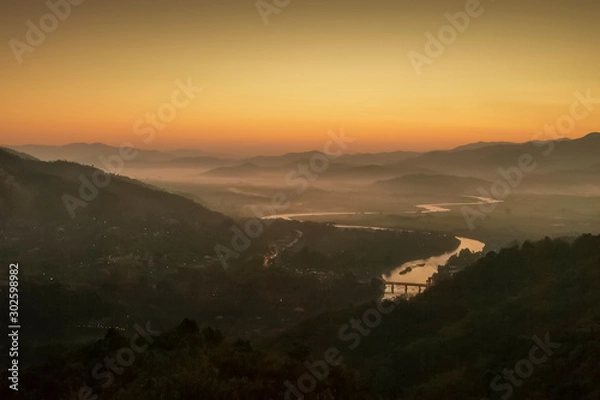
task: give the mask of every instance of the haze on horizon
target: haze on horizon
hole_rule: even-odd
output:
[[[70,16],[19,64],[8,44],[0,63],[5,89],[12,94],[2,98],[4,130],[0,142],[5,145],[98,142],[116,145],[129,141],[139,148],[145,145],[133,132],[135,122],[170,99],[177,80],[190,81],[205,89],[155,136],[148,149],[196,148],[227,154],[272,154],[319,149],[327,139],[327,132],[341,128],[356,140],[351,152],[446,149],[477,141],[528,141],[546,125],[568,112],[575,92],[588,90],[600,98],[598,38],[600,27],[595,20],[600,6],[595,0],[545,2],[508,0],[480,2],[485,12],[419,76],[406,55],[411,51],[423,52],[426,31],[435,33],[447,22],[443,14],[464,11],[465,1],[400,2],[388,0],[363,1],[293,2],[265,24],[252,1],[181,1],[174,4],[156,1],[87,1],[72,7]],[[24,40],[27,20],[38,21],[48,10],[44,2],[3,4],[0,31],[5,39]],[[600,116],[594,112],[566,136],[576,138],[598,129]]]
[[[258,149],[251,147],[244,149],[232,149],[224,148],[220,152],[218,147],[215,151],[201,147],[195,147],[181,148],[167,147],[163,148],[157,147],[139,146],[133,147],[140,150],[155,151],[166,153],[178,154],[182,157],[196,155],[200,155],[225,159],[243,159],[249,157],[272,156],[283,156],[287,154],[299,153],[324,152],[325,149],[313,148],[309,145],[291,148],[283,146],[273,146],[271,151]],[[350,155],[373,154],[375,155],[380,154],[400,152],[414,152],[414,154],[441,151],[447,151],[480,144],[510,143],[517,144],[522,144],[535,140],[531,138],[526,142],[510,142],[506,141],[490,142],[470,142],[444,148],[437,148],[433,147],[420,150],[414,150],[402,148],[389,147],[381,150],[366,151],[350,149],[345,150],[345,154]],[[47,146],[49,150],[55,151],[56,159],[60,158],[61,147],[78,145],[93,146],[95,145],[112,147],[127,146],[133,143],[115,143],[111,144],[102,142],[72,142],[63,144],[51,145],[32,143],[27,143],[12,145],[4,145],[4,143],[0,143],[0,147],[6,147],[24,151],[26,153],[31,149],[41,150]],[[576,137],[560,137],[555,140],[574,140],[583,138],[597,132],[591,132],[584,135]],[[343,136],[350,140],[355,140],[352,137],[344,132]],[[341,133],[333,131],[328,132],[336,135],[339,137]],[[358,147],[352,141],[352,147]]]

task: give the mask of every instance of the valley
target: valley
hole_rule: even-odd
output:
[[[527,185],[527,180],[501,197],[487,191],[496,184],[482,166],[472,177],[439,172],[439,154],[431,165],[418,160],[433,158],[433,154],[382,155],[376,168],[377,155],[344,156],[299,193],[285,179],[287,170],[299,168],[314,153],[254,159],[251,167],[248,161],[201,161],[225,164],[216,172],[198,174],[194,163],[177,161],[177,156],[157,155],[121,172],[130,176],[111,174],[108,186],[97,188],[97,196],[73,215],[60,200],[64,193],[78,193],[83,177],[110,173],[70,161],[39,161],[32,155],[0,150],[0,167],[5,178],[0,192],[3,238],[2,251],[25,265],[21,290],[29,295],[22,299],[21,312],[36,330],[23,329],[23,338],[29,343],[22,356],[24,366],[33,366],[59,354],[74,352],[87,342],[105,339],[106,330],[128,336],[139,321],[151,321],[166,332],[188,319],[241,340],[251,341],[263,349],[292,349],[300,343],[311,348],[307,357],[327,341],[321,330],[288,340],[328,316],[336,320],[376,302],[392,302],[405,311],[430,301],[474,273],[469,270],[498,252],[550,236],[571,242],[586,232],[600,232],[600,202],[594,194],[598,183],[590,174],[572,170],[580,187],[556,193],[552,186]],[[461,293],[471,298],[493,283],[473,280]],[[168,163],[171,156],[177,166],[148,174],[157,162]],[[468,150],[460,159],[479,158],[470,153],[489,152],[491,145]],[[579,139],[600,147],[598,134]],[[359,369],[367,367],[351,357],[346,366]],[[415,319],[411,329],[421,329]],[[555,170],[564,171],[560,161]],[[548,166],[544,174],[554,174]]]

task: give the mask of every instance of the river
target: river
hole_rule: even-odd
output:
[[[423,259],[418,259],[404,263],[394,269],[388,274],[381,275],[384,281],[419,283],[425,284],[432,275],[436,273],[438,265],[445,265],[452,256],[459,254],[462,250],[467,249],[474,253],[483,251],[485,244],[477,240],[461,237],[455,237],[461,242],[455,250],[442,254]],[[299,220],[299,218],[311,216],[358,215],[368,215],[379,214],[374,212],[316,212],[314,213],[290,214],[282,214],[265,217],[264,219],[272,219]],[[334,224],[335,227],[347,229],[389,230],[394,230],[396,229],[368,226],[351,226]],[[411,271],[401,275],[400,272],[405,270],[410,267]],[[409,288],[409,294],[411,291],[418,292],[417,288]],[[386,298],[394,297],[389,292],[385,294]]]
[[[388,274],[382,275],[382,279],[386,281],[420,283],[426,284],[429,278],[435,274],[439,265],[445,265],[452,256],[459,254],[462,250],[467,249],[474,253],[484,251],[485,243],[472,239],[460,237],[456,237],[460,242],[459,246],[454,250],[440,255],[434,256],[424,259],[410,261],[401,265],[394,269]],[[400,272],[405,270],[410,267],[411,271],[401,275]],[[418,292],[417,288],[409,288],[409,293],[414,292]],[[389,298],[395,297],[387,292],[384,297]]]
[[[476,202],[446,203],[426,204],[422,204],[415,206],[418,208],[424,209],[420,212],[425,213],[429,213],[450,212],[452,209],[447,207],[452,207],[470,205],[482,205],[500,203],[504,201],[491,198],[474,196],[469,196],[465,195],[464,197],[473,198],[479,200]]]

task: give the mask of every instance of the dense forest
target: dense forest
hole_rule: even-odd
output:
[[[600,320],[600,236],[585,235],[571,241],[547,239],[489,253],[456,275],[410,300],[367,304],[319,316],[265,340],[249,342],[186,319],[175,330],[154,333],[152,324],[146,326],[148,344],[131,365],[125,354],[133,342],[114,330],[109,330],[103,339],[72,352],[55,357],[43,365],[29,368],[22,377],[24,399],[95,399],[95,392],[100,398],[123,399],[370,399],[463,399],[593,400],[599,398]],[[352,335],[342,332],[352,318],[363,322]],[[380,320],[366,328],[374,309],[392,311],[380,314]],[[115,358],[123,362],[110,369],[105,362]],[[5,386],[1,397],[10,398]]]

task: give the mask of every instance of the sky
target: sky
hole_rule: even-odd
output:
[[[0,6],[0,37],[4,40],[0,60],[3,94],[0,104],[3,127],[0,133],[0,144],[63,144],[75,142],[131,143],[140,148],[194,148],[233,154],[268,154],[319,149],[329,140],[326,132],[343,130],[355,140],[352,152],[442,149],[477,141],[528,141],[546,125],[569,113],[576,92],[589,91],[600,99],[599,2],[595,0],[482,0],[477,8],[469,1],[441,0],[302,0],[264,0],[260,11],[255,0],[181,0],[172,2],[153,0],[71,0],[70,13],[53,26],[46,1],[4,0]],[[561,136],[578,137],[600,129],[600,112],[594,111]],[[441,31],[449,34],[437,52],[426,50],[428,32],[435,38]],[[189,99],[180,93],[176,82],[190,82],[203,89]],[[448,30],[446,13],[467,15],[459,29]],[[42,39],[29,32],[43,25],[48,31]],[[161,110],[166,119],[152,122],[146,117]],[[150,136],[139,133],[145,128],[156,131]],[[64,5],[67,0],[49,0]]]

